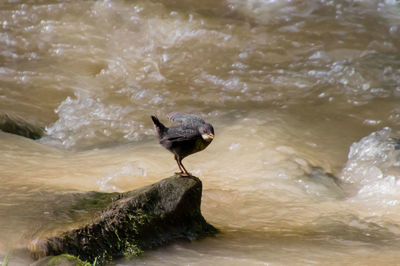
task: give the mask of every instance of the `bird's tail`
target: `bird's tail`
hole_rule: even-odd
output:
[[[161,138],[162,137],[164,132],[166,131],[166,127],[159,121],[157,117],[152,115],[151,117],[154,124],[159,137]]]

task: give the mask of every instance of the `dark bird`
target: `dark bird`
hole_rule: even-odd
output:
[[[203,119],[196,115],[190,114],[178,113],[174,112],[167,116],[170,120],[179,124],[179,125],[168,128],[161,123],[156,116],[151,116],[158,136],[159,142],[162,146],[174,154],[175,159],[181,172],[179,173],[184,176],[190,176],[190,175],[183,165],[182,160],[189,155],[204,150],[212,141],[214,137],[214,130],[211,124],[205,122]]]

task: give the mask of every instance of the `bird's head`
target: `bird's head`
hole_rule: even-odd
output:
[[[205,123],[199,127],[199,131],[202,137],[205,141],[210,142],[213,140],[214,136],[214,130],[211,124]]]

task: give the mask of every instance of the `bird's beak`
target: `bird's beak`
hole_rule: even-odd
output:
[[[212,134],[202,134],[202,138],[207,141],[212,141],[214,137],[214,135]]]

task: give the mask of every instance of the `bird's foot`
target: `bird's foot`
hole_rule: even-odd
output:
[[[190,177],[193,176],[189,173],[183,173],[182,172],[181,177]]]
[[[175,172],[175,175],[179,175],[181,177],[188,177],[193,176],[189,173],[181,172]]]

